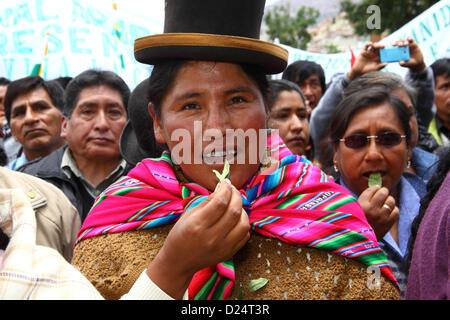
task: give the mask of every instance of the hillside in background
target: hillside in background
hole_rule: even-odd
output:
[[[362,37],[355,34],[353,27],[345,17],[345,15],[339,12],[339,7],[340,0],[272,0],[266,2],[266,12],[272,7],[278,5],[284,5],[289,4],[294,15],[299,8],[303,6],[316,8],[321,13],[317,20],[317,25],[311,27],[307,29],[311,36],[311,40],[306,49],[311,52],[326,53],[330,53],[343,52],[348,51],[350,47],[354,49],[362,47],[369,37]],[[263,34],[266,26],[262,25],[262,32]],[[261,37],[264,38],[264,33]]]
[[[318,9],[321,15],[318,20],[319,22],[326,18],[332,18],[336,16],[339,12],[339,0],[279,0],[275,1],[266,2],[269,9],[272,5],[276,5],[290,3],[291,8],[296,11],[302,6],[312,7]]]

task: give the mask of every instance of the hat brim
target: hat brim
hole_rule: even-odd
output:
[[[163,60],[172,59],[177,59],[200,60],[255,64],[260,66],[267,74],[275,74],[283,72],[287,65],[288,57],[288,51],[284,48],[272,43],[255,39],[235,36],[195,33],[166,33],[139,38],[135,40],[134,51],[136,60],[142,63],[154,65]]]
[[[128,120],[121,134],[119,142],[119,146],[120,152],[123,158],[130,164],[134,166],[146,158],[151,157],[143,151],[139,146],[138,140],[131,124],[131,120]]]

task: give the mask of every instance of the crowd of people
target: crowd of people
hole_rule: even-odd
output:
[[[379,51],[385,45],[370,42],[365,45],[347,73],[335,74],[327,84],[322,66],[312,61],[297,61],[287,66],[287,53],[281,47],[259,40],[259,29],[265,1],[231,1],[207,4],[201,1],[167,1],[164,33],[135,40],[135,59],[154,66],[151,75],[131,92],[122,78],[111,71],[89,69],[71,78],[46,80],[34,75],[12,81],[0,77],[0,120],[3,124],[0,177],[0,298],[11,299],[449,299],[448,275],[450,190],[450,58],[440,58],[427,67],[419,45],[410,37],[392,44],[409,48],[410,60],[398,62],[407,70],[405,77],[381,70],[388,64],[380,62]],[[52,285],[36,286],[36,279],[51,279]],[[265,281],[256,289],[249,290],[256,279]],[[180,152],[191,161],[179,161]],[[271,77],[282,72],[282,80]]]

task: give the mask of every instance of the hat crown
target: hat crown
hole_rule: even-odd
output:
[[[261,23],[264,12],[265,0],[165,0],[165,12],[164,33],[198,33],[226,35],[245,37],[259,39]]]

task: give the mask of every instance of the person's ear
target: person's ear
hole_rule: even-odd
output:
[[[152,104],[151,101],[148,105],[148,111],[150,114],[153,120],[153,127],[155,139],[158,143],[165,144],[166,142],[164,135],[164,132],[163,127],[161,123],[161,119],[155,115],[152,108]]]
[[[413,152],[413,147],[409,146],[407,150],[407,167],[409,167],[411,163],[411,160]]]
[[[334,151],[333,154],[333,165],[335,172],[339,172],[338,160],[338,156],[337,147],[335,143],[331,143],[332,146]]]
[[[333,150],[333,163],[336,164],[337,164],[339,159],[339,154],[338,156],[339,151],[337,143],[333,141],[331,141],[330,144]]]
[[[65,139],[66,141],[67,135],[68,119],[67,117],[63,116],[61,118],[61,138]]]

